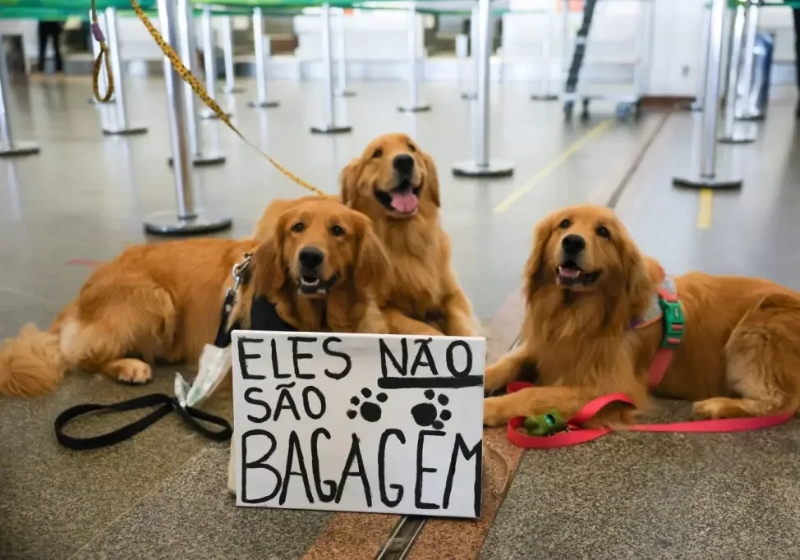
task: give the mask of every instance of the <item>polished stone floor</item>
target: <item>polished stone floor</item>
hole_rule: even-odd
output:
[[[314,83],[274,83],[269,94],[282,104],[266,111],[247,108],[254,84],[242,81],[249,91],[227,100],[243,133],[297,174],[328,192],[336,192],[338,171],[376,135],[396,130],[411,133],[436,160],[441,176],[443,225],[453,238],[453,265],[480,318],[488,322],[518,289],[534,223],[556,207],[584,201],[607,203],[617,183],[627,179],[616,208],[641,246],[674,273],[695,269],[770,277],[800,289],[794,213],[800,176],[791,92],[779,92],[755,145],[721,149],[721,166],[737,165],[746,182],[741,193],[713,194],[710,214],[700,208],[710,197],[671,188],[671,177],[692,168],[694,117],[685,113],[647,115],[639,124],[613,121],[613,107],[598,108],[591,122],[564,124],[559,104],[533,103],[522,84],[493,85],[491,155],[515,162],[516,174],[509,179],[473,180],[452,177],[452,163],[471,157],[474,104],[460,100],[456,84],[425,84],[422,91],[433,110],[412,116],[396,112],[408,93],[402,83],[352,83],[359,96],[336,102],[354,131],[349,135],[317,136],[308,132],[322,117],[322,90]],[[107,450],[80,454],[60,449],[52,436],[52,421],[62,409],[89,400],[108,402],[156,391],[171,392],[171,370],[164,370],[151,387],[130,388],[90,374],[71,375],[56,394],[33,401],[0,400],[0,558],[301,558],[336,524],[333,514],[235,508],[224,491],[227,450],[187,431],[176,417],[166,419],[131,442]],[[575,449],[525,454],[482,552],[483,558],[702,558],[797,557],[800,475],[795,458],[800,433],[794,423],[768,432],[720,436],[644,435],[616,436]],[[131,120],[149,127],[147,134],[125,138],[102,136],[99,109],[87,103],[91,83],[83,77],[14,83],[10,108],[17,137],[40,142],[41,155],[0,162],[0,337],[12,336],[29,320],[44,327],[76,292],[91,269],[75,260],[108,260],[128,244],[159,241],[145,236],[141,221],[151,212],[175,208],[163,83],[157,79],[130,78],[126,88]],[[195,185],[205,206],[234,217],[233,236],[247,236],[268,201],[303,193],[216,121],[201,121],[205,146],[225,152],[226,164],[195,170]],[[338,548],[343,558],[373,558],[388,532],[377,535],[373,548]],[[685,417],[685,406],[665,406],[664,417]],[[658,132],[641,163],[633,156]],[[211,408],[228,413],[231,406],[218,401]]]

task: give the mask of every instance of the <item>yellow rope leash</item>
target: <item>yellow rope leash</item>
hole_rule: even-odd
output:
[[[234,125],[228,116],[210,96],[203,85],[185,66],[178,55],[155,28],[141,8],[137,0],[130,0],[132,6],[138,17],[174,68],[182,78],[193,90],[203,102],[210,109],[246,144],[261,155],[280,172],[295,183],[320,196],[327,196],[324,192],[303,180],[291,172],[269,155],[250,142]],[[106,67],[109,77],[109,92],[113,93],[113,84],[108,57],[108,48],[102,40],[98,39],[101,45],[101,54],[106,53]],[[93,81],[95,94],[98,98],[98,79],[100,71],[100,57],[99,55],[94,67]],[[97,39],[97,34],[94,29],[100,30],[97,24],[95,9],[95,0],[92,1],[93,31]],[[108,93],[104,101],[110,100],[110,93]],[[212,56],[210,52],[205,56]],[[100,35],[102,39],[102,31]]]
[[[99,25],[97,16],[96,5],[96,0],[92,0],[91,18],[92,22],[91,27],[93,36],[100,46],[100,51],[94,62],[93,77],[93,92],[96,100],[101,103],[109,102],[114,92],[114,84],[109,55],[109,49],[106,43],[102,30]],[[104,63],[107,75],[107,89],[104,95],[101,95],[99,87],[99,77]]]

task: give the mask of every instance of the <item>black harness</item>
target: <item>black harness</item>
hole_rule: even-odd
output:
[[[155,393],[112,404],[84,404],[75,406],[64,411],[56,418],[54,425],[56,438],[61,445],[71,450],[90,450],[111,446],[131,438],[154,424],[162,418],[176,410],[189,427],[211,440],[221,442],[228,441],[232,436],[232,428],[229,422],[223,418],[189,406],[183,406],[176,397],[161,393]],[[68,423],[83,415],[100,412],[124,412],[156,407],[160,407],[139,419],[116,430],[96,436],[82,438],[66,435],[64,429]],[[278,314],[276,308],[265,296],[255,296],[251,302],[250,323],[250,330],[277,331],[297,331],[296,327],[283,320]],[[214,343],[219,349],[231,345],[231,331],[241,328],[238,321],[228,328],[230,314],[234,306],[239,282],[246,284],[250,278],[244,276],[245,270],[241,270],[242,276],[237,278],[236,286],[227,292],[221,309],[220,322]],[[203,422],[221,427],[217,429],[208,428]]]

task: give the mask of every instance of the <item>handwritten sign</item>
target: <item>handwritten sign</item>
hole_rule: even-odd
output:
[[[483,386],[485,358],[485,339],[467,338],[234,331],[233,336],[234,406],[234,457],[238,506],[429,515],[453,517],[479,517],[481,509]]]

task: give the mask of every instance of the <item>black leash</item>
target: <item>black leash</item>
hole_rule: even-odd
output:
[[[181,403],[177,397],[159,393],[155,393],[112,404],[83,404],[67,409],[58,416],[54,423],[56,438],[61,445],[72,450],[93,450],[114,445],[131,438],[140,433],[171,413],[176,411],[191,428],[209,439],[220,442],[228,441],[232,436],[232,428],[229,422],[223,418]],[[147,415],[118,429],[100,435],[82,438],[71,436],[64,433],[64,428],[72,421],[87,414],[100,413],[125,412],[155,407],[160,407]],[[228,329],[229,316],[235,306],[239,285],[248,283],[250,278],[249,268],[251,255],[247,254],[244,261],[233,267],[234,286],[226,292],[221,311],[220,325],[215,337],[214,345],[221,349],[230,345],[232,331],[241,327],[238,321]],[[256,296],[252,301],[250,330],[294,331],[297,329],[279,317],[275,305],[263,296]],[[201,421],[221,427],[218,431],[204,426]]]
[[[84,404],[73,407],[61,413],[54,422],[56,437],[59,443],[66,448],[79,451],[99,449],[113,445],[132,438],[175,410],[189,426],[207,438],[220,442],[228,441],[232,436],[232,428],[229,422],[225,419],[189,406],[182,407],[177,398],[164,394],[156,393],[113,404]],[[122,412],[154,407],[162,405],[149,414],[132,423],[110,432],[96,436],[81,438],[70,436],[64,433],[64,427],[73,420],[84,415],[97,412]],[[220,431],[206,428],[200,421],[220,426]]]

